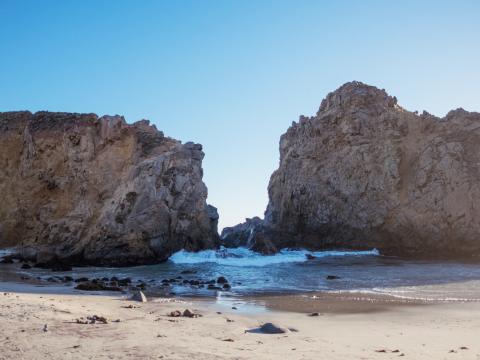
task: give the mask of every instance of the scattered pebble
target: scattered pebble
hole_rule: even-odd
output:
[[[76,323],[79,324],[94,324],[99,323],[104,324],[108,324],[108,322],[106,318],[102,316],[92,315],[94,316],[90,316],[85,319],[83,317],[76,319]]]

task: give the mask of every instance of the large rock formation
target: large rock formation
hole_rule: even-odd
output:
[[[122,116],[98,116],[94,114],[9,112],[0,114],[0,191],[2,198],[0,205],[0,247],[15,246],[24,257],[45,264],[56,259],[75,264],[127,265],[159,262],[166,259],[174,252],[181,249],[196,250],[218,246],[217,222],[218,216],[215,208],[206,204],[207,189],[202,180],[201,162],[204,156],[201,145],[192,143],[185,144],[165,136],[145,120],[128,125]]]
[[[384,254],[415,256],[470,257],[480,255],[480,114],[458,109],[450,112],[442,119],[424,112],[420,115],[405,110],[397,104],[397,99],[388,95],[385,91],[357,82],[352,82],[344,85],[324,99],[316,116],[310,118],[301,116],[298,123],[294,123],[280,139],[280,166],[271,176],[268,189],[269,201],[264,222],[249,231],[249,240],[252,247],[270,252],[272,244],[278,249],[285,247],[302,247],[314,249],[344,248],[361,249],[377,247]],[[236,232],[231,229],[222,236],[225,242],[230,242]],[[245,245],[248,238],[239,234]]]

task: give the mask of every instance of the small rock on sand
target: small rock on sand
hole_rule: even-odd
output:
[[[173,311],[168,314],[169,317],[183,317],[194,318],[201,317],[201,315],[193,312],[191,310],[187,309],[186,309],[182,312],[178,310]]]
[[[183,313],[183,316],[186,317],[190,317],[192,318],[196,316],[197,315],[188,309],[185,309]]]
[[[170,312],[168,316],[173,317],[178,317],[182,316],[182,315],[181,311],[177,310]]]

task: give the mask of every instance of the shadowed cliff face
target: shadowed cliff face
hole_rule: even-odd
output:
[[[216,208],[206,205],[207,189],[202,180],[201,162],[204,156],[201,145],[190,143],[183,144],[165,136],[145,120],[129,125],[119,116],[98,116],[93,114],[9,112],[0,114],[0,192],[2,196],[0,204],[0,246],[16,246],[25,258],[44,263],[56,258],[76,264],[121,265],[152,263],[167,259],[172,253],[183,248],[194,251],[218,246]]]
[[[365,249],[375,247],[385,254],[433,257],[463,257],[480,256],[480,113],[468,113],[462,109],[452,111],[443,118],[438,118],[424,112],[421,116],[398,107],[396,98],[390,96],[383,90],[357,82],[351,82],[330,93],[322,103],[316,116],[308,118],[302,116],[298,123],[294,123],[280,139],[280,166],[271,176],[268,189],[269,201],[264,221],[248,234],[257,249],[271,249],[272,242],[277,249],[285,247],[304,247],[312,249],[343,248]],[[227,243],[234,232],[231,228],[228,233],[221,234]],[[261,234],[256,240],[251,232]]]

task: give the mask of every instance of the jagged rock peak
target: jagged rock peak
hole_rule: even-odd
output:
[[[385,90],[356,81],[352,81],[344,84],[336,90],[328,94],[321,104],[319,112],[334,110],[338,108],[346,108],[350,107],[357,108],[376,108],[377,110],[391,108],[395,107],[397,104],[397,99],[387,94]]]

